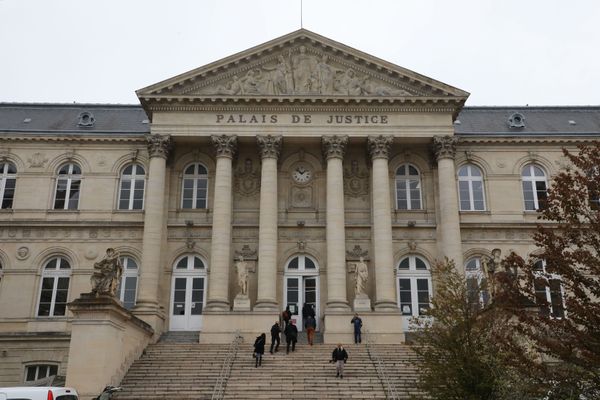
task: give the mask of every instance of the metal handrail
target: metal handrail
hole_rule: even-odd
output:
[[[213,400],[219,400],[223,398],[227,382],[230,376],[232,367],[238,352],[240,343],[243,341],[243,337],[241,335],[238,329],[234,334],[234,338],[230,345],[222,367],[213,391],[211,398]]]
[[[379,356],[372,347],[372,343],[370,335],[368,330],[365,330],[366,342],[366,346],[367,352],[371,361],[375,367],[379,378],[383,385],[386,392],[386,398],[396,400],[399,398],[394,384],[390,379],[386,372],[385,365]]]

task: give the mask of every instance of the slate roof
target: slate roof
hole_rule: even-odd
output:
[[[524,136],[567,136],[571,135],[580,136],[600,135],[600,106],[580,106],[540,107],[517,107],[495,106],[493,107],[464,107],[459,114],[454,124],[456,134],[462,136]],[[524,127],[510,127],[509,118],[516,113],[522,114]]]
[[[141,106],[135,105],[89,104],[61,104],[39,103],[0,103],[0,133],[16,132],[20,133],[41,134],[143,134],[151,132],[147,116]],[[96,122],[91,126],[79,126],[80,116],[83,112],[91,113]]]

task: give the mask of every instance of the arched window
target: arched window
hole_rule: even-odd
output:
[[[300,255],[291,259],[288,263],[286,267],[288,271],[302,273],[302,272],[311,273],[317,273],[317,267],[315,261],[309,257],[305,255]]]
[[[81,169],[77,164],[69,163],[61,166],[58,172],[54,204],[54,209],[73,210],[77,210],[78,208],[81,182]]]
[[[145,175],[145,169],[139,164],[131,164],[124,169],[121,175],[119,195],[118,208],[121,210],[142,210],[144,203]]]
[[[487,305],[490,299],[486,285],[487,281],[485,275],[482,265],[482,261],[481,257],[472,257],[465,263],[465,271],[468,295],[470,303],[479,306],[477,307]]]
[[[542,168],[534,164],[527,164],[522,171],[522,180],[525,211],[534,211],[539,209],[545,203],[547,196],[547,187],[546,174]]]
[[[481,211],[485,210],[485,200],[483,186],[483,177],[479,168],[474,165],[468,164],[461,167],[458,172],[460,207],[460,211]]]
[[[421,209],[421,184],[419,171],[413,166],[409,164],[403,164],[396,171],[396,195],[397,209],[404,210],[412,210]]]
[[[133,258],[125,256],[126,257],[121,257],[121,262],[123,266],[123,274],[119,283],[118,293],[119,297],[125,308],[130,309],[134,307],[136,302],[136,298],[138,278],[138,266]]]
[[[398,305],[403,316],[414,316],[425,315],[430,306],[431,286],[431,273],[427,262],[421,257],[414,255],[409,255],[401,260],[397,269]]]
[[[13,207],[13,202],[16,184],[16,168],[13,163],[7,162],[0,162],[0,201],[2,209],[9,209]]]
[[[196,163],[188,166],[184,171],[183,180],[182,203],[182,208],[187,209],[202,209],[207,207],[207,198],[208,176],[207,169],[202,164]]]
[[[68,298],[68,294],[71,271],[71,267],[67,260],[62,257],[56,257],[48,261],[44,267],[37,315],[46,317],[59,316],[64,316],[66,313],[66,306]]]
[[[554,318],[563,318],[565,313],[564,306],[562,282],[559,275],[550,273],[547,272],[546,260],[538,260],[534,265],[534,273],[535,277],[534,286],[537,304],[540,308],[540,314],[544,316],[550,316]]]

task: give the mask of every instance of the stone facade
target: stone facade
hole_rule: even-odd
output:
[[[527,255],[534,253],[531,236],[537,222],[535,209],[527,210],[527,201],[537,201],[539,193],[524,192],[523,167],[533,164],[541,169],[547,182],[565,162],[560,149],[600,138],[599,108],[463,108],[468,93],[349,48],[303,29],[242,53],[138,91],[142,106],[52,105],[0,104],[0,165],[14,165],[15,175],[4,170],[3,183],[16,176],[16,187],[11,205],[0,212],[0,385],[24,382],[28,366],[56,365],[60,374],[66,374],[73,313],[60,307],[89,291],[93,266],[110,246],[137,265],[128,276],[137,278],[120,293],[124,301],[133,292],[132,314],[152,327],[156,337],[167,330],[200,330],[200,342],[229,342],[237,329],[248,339],[268,329],[288,303],[301,308],[302,299],[314,304],[325,342],[351,341],[350,320],[355,302],[355,266],[362,256],[369,270],[364,292],[372,307],[360,313],[375,342],[403,342],[408,318],[423,306],[418,294],[431,295],[436,289],[427,271],[415,266],[419,259],[427,266],[447,256],[462,267],[475,258],[491,257],[493,249]],[[249,309],[235,307],[239,289],[235,266],[241,255],[247,264]],[[64,182],[75,205],[59,202]],[[523,127],[511,126],[511,116],[517,112],[526,119]],[[51,259],[67,261],[70,268],[51,268]],[[64,165],[77,165],[81,171],[60,174]],[[60,278],[68,278],[66,293],[59,288]],[[136,203],[136,187],[144,204]]]

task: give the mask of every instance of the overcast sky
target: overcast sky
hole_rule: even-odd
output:
[[[467,105],[600,105],[600,0],[304,0],[304,28],[471,93]],[[300,27],[300,0],[0,0],[0,102],[77,102],[137,104],[136,90],[296,30]]]

